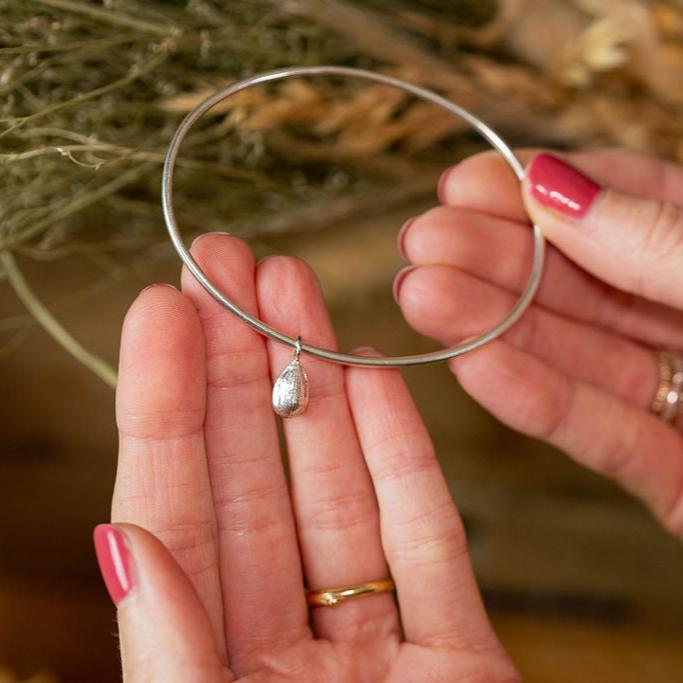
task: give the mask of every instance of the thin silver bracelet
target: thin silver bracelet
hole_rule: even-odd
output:
[[[192,256],[182,241],[173,206],[173,180],[176,161],[184,138],[198,119],[214,106],[233,95],[255,85],[294,77],[319,75],[351,77],[395,87],[421,99],[432,102],[467,122],[499,152],[512,169],[521,183],[525,175],[523,166],[506,142],[490,127],[470,112],[432,91],[402,80],[370,71],[347,67],[327,65],[308,67],[289,67],[255,75],[232,84],[203,101],[183,119],[170,142],[164,165],[162,179],[162,203],[164,219],[171,240],[179,256],[188,269],[211,296],[246,323],[262,334],[295,349],[295,358],[285,369],[275,384],[273,394],[273,405],[275,412],[284,417],[299,415],[304,411],[308,400],[308,379],[299,359],[300,353],[305,352],[323,359],[340,364],[375,367],[396,367],[426,364],[446,360],[476,349],[500,336],[520,318],[532,301],[540,283],[544,262],[545,242],[541,229],[537,224],[532,225],[534,252],[531,270],[526,284],[516,304],[504,319],[491,329],[458,345],[440,350],[416,355],[385,357],[372,357],[347,354],[303,343],[300,337],[290,337],[243,311],[213,283]]]

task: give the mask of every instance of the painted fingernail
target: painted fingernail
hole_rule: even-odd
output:
[[[93,534],[96,554],[101,573],[110,596],[116,607],[129,594],[134,587],[131,570],[130,556],[123,533],[112,525],[102,524],[95,527]]]
[[[393,296],[396,302],[399,303],[399,297],[400,289],[406,277],[409,273],[418,267],[413,265],[402,269],[397,274],[394,279],[393,286]]]
[[[403,258],[407,260],[408,258],[405,251],[405,238],[407,231],[414,221],[415,221],[415,217],[414,217],[407,220],[402,226],[398,234],[397,239],[397,243],[398,249]]]
[[[443,171],[439,179],[437,189],[437,195],[439,200],[442,204],[446,204],[445,197],[445,188],[449,177],[454,167],[450,167]]]
[[[533,197],[542,205],[556,210],[565,215],[576,218],[581,218],[587,213],[596,197],[602,189],[600,185],[569,164],[555,156],[547,154],[540,154],[534,158],[527,170],[527,177]]]
[[[201,234],[194,238],[191,244],[191,248],[193,247],[206,237],[211,236],[219,235],[224,236],[229,236],[230,234],[229,232],[221,231],[213,231]]]

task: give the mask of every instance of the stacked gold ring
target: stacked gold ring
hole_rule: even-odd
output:
[[[364,597],[383,592],[390,592],[395,590],[395,585],[392,579],[387,578],[355,585],[327,589],[319,591],[307,591],[306,598],[308,605],[313,606],[318,606],[333,607],[346,600]]]
[[[673,422],[680,415],[683,398],[683,357],[670,351],[658,352],[659,385],[654,399],[651,405],[651,411],[663,420],[669,423]]]

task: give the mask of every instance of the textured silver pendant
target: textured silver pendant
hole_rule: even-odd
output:
[[[284,369],[274,384],[272,394],[272,405],[275,412],[283,418],[289,418],[303,413],[307,406],[309,397],[309,387],[308,376],[299,359],[301,348],[301,338],[298,336],[295,351],[295,358]]]

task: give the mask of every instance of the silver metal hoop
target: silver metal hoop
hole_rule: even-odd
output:
[[[188,269],[210,295],[246,323],[264,335],[296,349],[329,361],[348,365],[390,367],[418,365],[447,360],[478,348],[501,335],[519,319],[532,301],[541,280],[545,253],[545,242],[541,229],[537,224],[533,225],[534,254],[530,275],[517,303],[502,321],[486,332],[456,346],[423,354],[388,357],[372,357],[341,353],[308,344],[284,334],[245,312],[232,301],[211,281],[192,256],[182,241],[173,206],[173,180],[175,166],[181,144],[189,131],[199,118],[218,103],[241,91],[258,84],[294,77],[324,75],[352,77],[395,87],[421,99],[432,102],[467,122],[501,154],[522,183],[525,175],[523,166],[506,142],[492,129],[477,117],[453,102],[429,90],[405,81],[370,71],[342,66],[325,65],[308,67],[289,67],[259,74],[234,83],[206,99],[185,117],[177,129],[168,148],[162,175],[162,203],[164,219],[171,240],[179,256]]]

